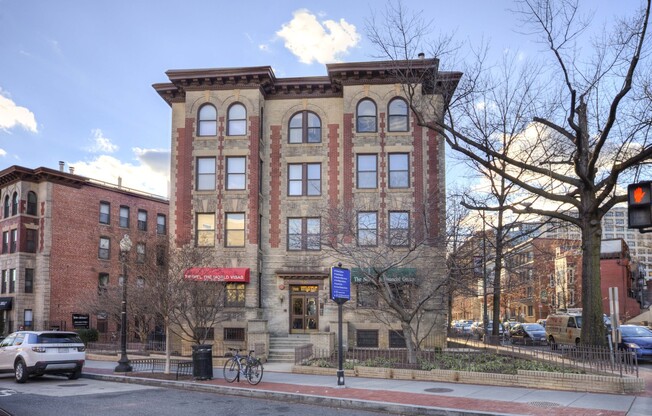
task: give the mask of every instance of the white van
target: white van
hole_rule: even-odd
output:
[[[581,313],[558,312],[547,316],[545,330],[546,328],[546,337],[552,350],[556,350],[559,344],[577,346],[580,342],[580,337],[582,322],[582,317]]]

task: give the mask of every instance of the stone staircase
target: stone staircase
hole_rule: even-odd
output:
[[[310,343],[310,336],[301,334],[291,334],[284,337],[274,337],[270,336],[270,342],[268,362],[273,363],[294,363],[294,348],[300,346]]]

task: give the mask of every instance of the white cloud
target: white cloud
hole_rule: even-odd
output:
[[[265,44],[262,44],[258,45],[259,50],[263,51],[264,52],[269,52],[270,48],[269,49],[269,45]]]
[[[7,155],[6,151],[4,149],[0,148],[0,157],[3,157]]]
[[[0,130],[7,131],[17,126],[34,133],[38,132],[37,124],[33,113],[29,109],[17,105],[9,98],[4,95],[2,89],[0,89]]]
[[[153,149],[133,149],[138,162],[134,164],[123,162],[112,156],[102,155],[90,161],[69,162],[69,166],[75,167],[75,174],[117,185],[119,176],[122,181],[122,186],[136,190],[167,197],[169,186],[169,151]],[[167,167],[164,169],[162,160],[167,160]]]
[[[110,139],[105,137],[101,129],[93,129],[91,132],[93,136],[92,140],[92,145],[84,149],[89,152],[94,153],[112,153],[116,152],[120,147],[112,143]]]
[[[285,46],[303,63],[309,64],[316,61],[322,64],[339,61],[338,56],[345,53],[351,48],[357,45],[361,38],[356,31],[356,27],[342,19],[338,22],[331,20],[326,20],[320,23],[315,15],[304,9],[294,11],[293,19],[282,27],[276,34],[285,40]]]

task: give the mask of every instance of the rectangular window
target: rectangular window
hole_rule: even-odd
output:
[[[130,208],[126,206],[122,206],[120,207],[119,220],[119,226],[123,228],[127,228],[129,227],[130,215]]]
[[[245,332],[244,328],[224,328],[224,341],[244,341],[245,339]]]
[[[371,285],[365,284],[356,284],[356,289],[357,307],[363,307],[374,308],[378,306],[378,296],[376,290]]]
[[[409,232],[410,224],[408,212],[400,212],[389,212],[389,230],[388,241],[390,246],[409,246]]]
[[[320,218],[288,218],[287,250],[292,251],[316,251],[321,250],[321,222]]]
[[[389,330],[389,348],[406,348],[406,344],[403,331],[401,330]]]
[[[214,246],[215,242],[215,213],[198,213],[196,217],[196,245],[199,247],[210,247]]]
[[[389,286],[395,301],[399,303],[403,308],[411,308],[411,301],[412,285],[404,283],[390,283]]]
[[[534,309],[532,305],[529,305],[527,308],[527,312],[528,316],[534,316]]]
[[[137,243],[136,248],[136,262],[139,263],[143,263],[145,262],[146,244],[144,243]]]
[[[107,202],[102,201],[99,206],[100,210],[99,217],[99,222],[102,224],[110,224],[110,204]]]
[[[225,307],[245,307],[245,283],[226,283],[225,298]]]
[[[216,171],[215,162],[215,157],[198,157],[197,160],[196,189],[200,191],[209,190],[215,190],[215,175]]]
[[[388,168],[389,172],[389,188],[409,188],[409,155],[406,153],[396,153],[394,154],[389,154]]]
[[[109,259],[110,257],[110,239],[106,237],[100,237],[99,246],[99,250],[98,257],[101,259]]]
[[[310,196],[321,195],[321,163],[305,163],[303,164],[288,164],[288,195],[293,196]]]
[[[36,253],[37,237],[37,230],[33,229],[27,229],[26,232],[26,251],[29,253]]]
[[[226,190],[244,190],[246,181],[246,157],[226,157]]]
[[[157,234],[161,235],[165,235],[166,233],[166,216],[163,214],[157,214]]]
[[[366,154],[359,154],[357,157],[357,188],[362,189],[373,189],[377,188],[377,155],[373,154],[372,155]]]
[[[2,270],[2,276],[1,289],[1,293],[6,293],[8,284],[8,275],[7,270]]]
[[[137,226],[138,230],[145,231],[147,231],[147,211],[143,210],[138,210],[138,217]]]
[[[109,274],[107,273],[99,273],[98,278],[98,294],[102,294],[106,292],[108,288],[109,282]]]
[[[15,253],[17,250],[17,242],[18,234],[17,229],[14,229],[10,231],[11,236],[10,249],[10,253]]]
[[[24,293],[33,293],[34,283],[34,269],[28,268],[25,269],[24,284]]]
[[[9,247],[9,233],[8,231],[4,231],[2,237],[2,244],[3,242],[2,249],[2,253],[4,254],[8,253]]]
[[[166,255],[166,247],[163,245],[158,245],[156,248],[156,264],[159,266],[163,266],[165,265]]]
[[[9,272],[9,292],[7,293],[15,293],[16,281],[16,269],[10,269]]]
[[[358,246],[376,246],[377,244],[378,227],[377,218],[377,212],[358,212]]]
[[[198,327],[194,329],[194,334],[196,338],[199,338],[209,340],[214,340],[214,328],[210,327]]]
[[[98,332],[104,334],[108,332],[108,318],[107,320],[106,314],[98,314],[97,317],[97,328]]]
[[[378,348],[378,330],[356,330],[356,341],[357,347],[362,348]]]
[[[225,213],[225,220],[226,225],[225,232],[225,247],[244,247],[245,243],[245,213]]]
[[[33,313],[31,309],[25,309],[24,312],[24,328],[27,330],[31,330],[33,327]]]

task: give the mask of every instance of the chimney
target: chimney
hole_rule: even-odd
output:
[[[122,179],[119,175],[118,180],[118,188],[121,188],[122,186]]]
[[[64,170],[65,162],[63,161],[59,161],[59,168],[60,172],[63,172]]]
[[[73,166],[69,166],[69,172],[70,174],[74,174],[74,168]]]
[[[421,51],[418,55],[418,57],[420,60],[424,60],[425,58],[425,54],[422,52]]]

